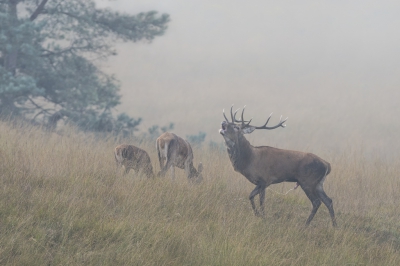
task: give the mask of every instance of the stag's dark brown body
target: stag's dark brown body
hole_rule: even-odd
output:
[[[168,169],[171,169],[172,175],[174,178],[174,168],[175,166],[181,169],[184,169],[186,174],[189,179],[196,178],[199,182],[202,178],[202,165],[203,164],[199,163],[197,171],[193,164],[193,153],[190,143],[173,133],[165,132],[157,138],[156,143],[156,147],[159,159],[160,166],[161,170],[159,173],[160,176],[165,176]]]
[[[336,226],[332,200],[326,194],[323,189],[323,183],[326,177],[331,172],[331,167],[329,163],[314,154],[288,150],[279,149],[267,146],[255,147],[249,143],[243,134],[248,134],[252,132],[256,129],[273,129],[279,127],[284,127],[284,121],[273,127],[266,127],[269,119],[265,125],[261,127],[257,127],[251,126],[249,122],[243,120],[243,111],[241,120],[237,120],[231,109],[232,123],[225,117],[226,121],[222,121],[222,128],[219,133],[224,137],[230,159],[235,170],[243,175],[252,183],[256,186],[249,197],[253,209],[256,215],[264,215],[264,210],[265,190],[269,185],[284,182],[297,182],[302,188],[313,205],[313,208],[306,222],[307,226],[310,223],[322,202],[327,206],[334,226]],[[254,201],[254,197],[259,194],[260,196],[260,211],[257,210]],[[239,122],[240,124],[234,123]]]
[[[154,177],[153,169],[150,158],[147,152],[135,146],[126,144],[123,144],[116,147],[114,153],[116,162],[118,167],[122,167],[123,166],[125,170],[125,174],[129,173],[130,169],[133,169],[137,173],[141,171],[148,177]]]

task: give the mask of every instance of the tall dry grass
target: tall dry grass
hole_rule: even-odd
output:
[[[62,136],[46,133],[39,129],[20,124],[0,122],[0,265],[400,265],[400,223],[398,207],[400,203],[400,181],[399,158],[389,161],[364,155],[361,148],[354,144],[344,151],[322,150],[318,155],[332,163],[332,171],[325,183],[325,191],[333,199],[339,227],[335,229],[331,226],[328,210],[322,205],[309,228],[303,226],[312,206],[300,188],[284,196],[280,194],[292,188],[293,184],[272,185],[266,196],[266,218],[261,219],[254,216],[247,198],[253,187],[243,176],[233,171],[226,152],[206,147],[194,148],[196,165],[201,160],[204,165],[204,181],[197,185],[187,181],[182,170],[176,170],[177,177],[173,181],[168,174],[166,178],[147,179],[132,172],[124,177],[115,168],[113,149],[118,143],[113,140],[102,140],[70,130]],[[159,170],[154,143],[133,143],[148,151],[156,171]]]

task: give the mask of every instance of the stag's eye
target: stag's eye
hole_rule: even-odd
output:
[[[239,131],[241,129],[239,127],[235,125],[234,128],[235,131]]]

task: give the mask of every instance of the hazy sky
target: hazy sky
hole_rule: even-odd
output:
[[[262,122],[271,111],[295,118],[293,124],[301,124],[315,115],[326,115],[336,123],[350,112],[362,120],[378,119],[382,120],[385,114],[369,117],[380,110],[390,111],[392,107],[399,111],[396,99],[400,96],[399,90],[400,78],[400,1],[269,1],[251,0],[247,1],[229,0],[166,0],[162,1],[148,0],[120,0],[114,1],[98,0],[98,5],[133,14],[151,10],[169,14],[171,18],[166,34],[150,43],[130,43],[117,45],[119,55],[109,60],[105,70],[115,74],[122,84],[122,105],[117,109],[143,118],[143,131],[155,123],[161,125],[174,121],[177,129],[186,134],[194,134],[202,129],[212,140],[222,120],[222,108],[228,109],[233,103],[239,107],[247,104],[250,116],[257,116],[256,121]],[[265,112],[265,117],[258,115]]]

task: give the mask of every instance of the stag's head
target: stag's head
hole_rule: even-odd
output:
[[[239,120],[236,119],[236,115],[239,109],[234,112],[232,111],[233,105],[230,110],[231,118],[232,121],[229,121],[225,114],[223,109],[223,113],[225,120],[221,124],[221,128],[219,132],[224,138],[227,145],[230,146],[234,146],[243,135],[244,134],[248,134],[252,133],[255,129],[267,129],[271,130],[280,127],[286,127],[285,123],[287,119],[282,120],[282,116],[280,121],[277,125],[270,127],[266,127],[272,115],[271,114],[264,125],[259,127],[250,125],[252,118],[248,121],[244,120],[244,114],[245,106],[243,109],[241,115],[241,119]]]

